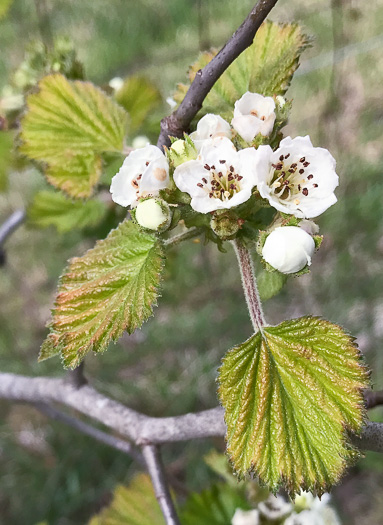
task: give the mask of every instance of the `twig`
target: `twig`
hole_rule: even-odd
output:
[[[363,429],[360,436],[351,436],[352,441],[355,446],[363,450],[367,450],[372,451],[383,453],[383,423],[368,422],[366,426]]]
[[[186,231],[186,232],[176,235],[165,240],[164,243],[165,246],[172,246],[177,245],[182,242],[189,239],[196,237],[202,233],[202,229],[196,228],[191,228]]]
[[[88,381],[87,380],[84,374],[84,362],[80,362],[82,363],[75,369],[67,372],[67,378],[69,382],[73,384],[76,388],[80,388],[85,385],[86,385]]]
[[[143,454],[149,474],[151,478],[155,494],[160,506],[167,525],[180,525],[169,489],[160,452],[159,447],[154,445],[143,445],[142,450]]]
[[[379,405],[383,405],[383,389],[382,391],[378,391],[366,390],[364,393],[365,405],[367,409],[370,409],[375,407]]]
[[[241,240],[237,239],[233,241],[233,243],[239,266],[241,275],[243,288],[250,316],[255,331],[261,331],[265,323],[262,307],[257,287],[253,264],[251,255],[246,247],[242,244]]]
[[[179,137],[181,137],[183,132],[187,130],[192,120],[201,108],[204,100],[215,83],[230,65],[245,49],[251,45],[258,29],[278,0],[259,0],[259,2],[255,5],[246,19],[215,57],[206,65],[204,69],[197,72],[196,76],[179,107],[169,116],[165,118],[161,121],[161,132],[157,144],[158,147],[169,146],[170,142],[169,135]]]
[[[102,431],[84,422],[61,411],[46,403],[35,403],[34,406],[41,412],[50,418],[64,423],[78,431],[93,438],[98,441],[124,453],[131,456],[134,460],[143,465],[145,464],[144,459],[138,450],[135,449],[131,444],[126,441],[113,436]]]
[[[11,214],[0,227],[0,248],[7,239],[24,221],[26,217],[26,213],[25,210],[17,210]]]

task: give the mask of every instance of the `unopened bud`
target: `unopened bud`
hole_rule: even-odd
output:
[[[149,198],[138,203],[137,207],[132,212],[132,214],[137,223],[144,228],[161,232],[166,230],[169,227],[171,219],[171,213],[168,204],[159,199]]]
[[[197,157],[197,151],[193,142],[186,134],[185,136],[185,140],[180,139],[173,142],[167,154],[170,161],[175,168],[184,163],[190,160],[195,160]]]
[[[288,274],[296,273],[301,270],[307,265],[311,265],[311,258],[315,250],[315,243],[312,236],[299,227],[293,226],[288,226],[284,227],[279,227],[270,233],[266,240],[262,250],[262,258],[274,268],[283,273]]]
[[[211,220],[210,225],[212,229],[217,236],[224,240],[233,238],[240,228],[243,220],[237,218],[234,213],[229,212],[219,212],[214,214]]]

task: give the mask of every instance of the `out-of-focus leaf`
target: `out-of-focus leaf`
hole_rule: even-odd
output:
[[[126,220],[110,233],[106,239],[97,242],[95,247],[87,252],[84,256],[72,259],[68,268],[61,278],[50,327],[51,331],[40,355],[40,361],[48,354],[52,355],[55,347],[61,353],[65,366],[72,368],[78,366],[88,351],[100,352],[105,351],[110,340],[116,341],[126,329],[130,334],[152,314],[152,308],[157,298],[163,260],[163,253],[161,245],[155,235],[145,233],[131,221]]]
[[[4,131],[0,131],[0,192],[6,191],[8,187],[8,173],[12,159],[13,155],[13,142],[14,138],[12,132]]]
[[[224,407],[227,430],[228,453],[233,466],[240,477],[251,471],[274,492],[282,485],[292,496],[302,489],[322,494],[338,482],[348,464],[358,456],[345,431],[359,432],[363,422],[363,399],[361,390],[368,387],[368,373],[362,364],[359,352],[353,338],[349,336],[338,326],[314,317],[304,317],[284,322],[276,327],[267,327],[227,353],[219,373],[219,396]]]
[[[28,222],[33,226],[41,228],[45,228],[52,225],[56,227],[59,232],[62,233],[76,229],[80,229],[95,226],[102,220],[106,212],[106,205],[99,200],[94,200],[82,201],[69,199],[59,192],[45,191],[41,191],[35,195],[32,203],[28,211]]]
[[[238,507],[246,511],[251,508],[243,492],[239,489],[236,490],[233,486],[221,483],[219,483],[200,493],[195,493],[191,494],[185,504],[180,516],[182,525],[230,525],[235,512]]]
[[[89,197],[101,173],[101,153],[107,151],[122,151],[127,118],[125,111],[110,98],[91,83],[79,81],[68,81],[62,74],[54,74],[43,78],[39,84],[39,91],[28,96],[27,103],[27,112],[22,120],[20,137],[21,141],[20,151],[31,159],[39,161],[44,165],[47,178],[50,183],[73,197]]]
[[[13,2],[13,0],[0,0],[0,19],[4,18],[7,14],[9,9]]]
[[[203,112],[219,113],[226,118],[231,118],[233,111],[234,102],[240,98],[246,91],[256,92],[266,96],[283,95],[286,91],[291,81],[293,75],[299,64],[299,58],[304,49],[308,46],[309,40],[298,25],[292,24],[278,24],[268,21],[259,28],[253,44],[241,54],[216,82],[203,103]],[[197,71],[206,66],[217,52],[206,52],[201,54],[198,60],[189,70],[189,78],[190,84],[194,79]],[[174,96],[175,101],[180,103],[185,96],[188,86],[180,84]]]
[[[257,280],[258,290],[262,301],[266,301],[280,292],[287,281],[287,276],[279,272],[269,272],[265,270],[261,270],[257,276]]]
[[[127,110],[129,114],[130,134],[134,134],[141,126],[147,117],[162,104],[162,98],[159,91],[147,78],[140,76],[132,76],[125,79],[123,85],[116,93],[115,97],[118,103]]]
[[[142,474],[138,474],[133,480],[128,487],[120,485],[115,490],[111,504],[97,515],[90,520],[88,525],[166,525],[160,508],[155,496],[149,476]]]

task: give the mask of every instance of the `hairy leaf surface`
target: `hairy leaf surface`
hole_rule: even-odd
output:
[[[95,516],[90,520],[89,525],[166,525],[160,508],[155,496],[149,476],[144,474],[139,474],[133,480],[128,487],[120,485],[116,487],[111,504],[99,514]]]
[[[60,233],[68,232],[74,229],[80,229],[97,225],[104,218],[106,211],[106,205],[99,200],[92,200],[84,201],[67,199],[61,192],[41,191],[36,194],[28,211],[28,222],[33,226],[40,228],[44,228],[54,225]]]
[[[97,242],[95,247],[87,252],[84,256],[72,259],[69,266],[60,281],[59,290],[56,300],[51,325],[51,332],[41,351],[40,360],[53,354],[55,348],[60,351],[65,365],[71,368],[77,367],[88,351],[101,352],[105,350],[110,340],[116,341],[126,329],[130,334],[152,314],[152,307],[156,300],[163,262],[162,248],[154,235],[142,232],[138,226],[126,220],[104,240]]]
[[[56,187],[62,189],[73,197],[85,197],[89,196],[101,173],[101,164],[100,153],[107,151],[121,151],[127,122],[127,113],[109,97],[91,83],[79,81],[70,81],[60,74],[53,74],[43,78],[39,84],[39,91],[28,96],[27,103],[27,112],[22,120],[20,137],[21,141],[20,151],[31,159],[43,163],[48,181]]]
[[[226,354],[219,375],[219,396],[224,407],[227,430],[228,453],[235,470],[241,476],[253,471],[274,492],[282,484],[291,495],[299,492],[301,488],[322,494],[338,482],[347,464],[357,456],[357,452],[348,441],[345,429],[358,433],[363,422],[363,401],[361,389],[368,387],[368,375],[360,360],[360,355],[353,339],[338,326],[315,317],[304,317],[284,322],[276,327],[265,327],[263,333],[258,332],[244,343],[234,348]]]
[[[309,40],[298,25],[292,24],[278,24],[267,21],[261,25],[251,46],[244,51],[223,74],[214,85],[203,103],[204,112],[218,113],[227,118],[232,117],[234,103],[247,91],[258,93],[269,96],[278,95],[284,95],[291,81],[293,75],[299,64],[299,58],[304,49],[309,45]],[[206,52],[201,54],[198,60],[189,70],[189,79],[192,83],[198,70],[206,66],[216,54],[215,52]],[[181,102],[186,93],[188,86],[180,84],[174,97],[177,102]]]

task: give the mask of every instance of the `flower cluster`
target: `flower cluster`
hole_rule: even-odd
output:
[[[255,205],[268,206],[279,212],[278,217],[290,216],[295,218],[297,224],[291,225],[272,223],[266,230],[268,234],[262,253],[263,259],[274,268],[284,273],[295,273],[310,265],[315,248],[312,232],[308,232],[303,226],[304,220],[316,217],[337,201],[334,191],[338,184],[338,177],[335,171],[335,160],[327,150],[313,146],[309,137],[283,138],[274,151],[270,144],[279,130],[278,113],[286,102],[279,97],[265,97],[259,94],[247,92],[234,104],[233,117],[230,124],[219,115],[207,114],[198,122],[196,130],[183,140],[176,140],[164,154],[153,145],[148,145],[131,153],[125,160],[119,172],[112,180],[111,191],[113,200],[120,205],[134,208],[142,199],[164,197],[162,191],[173,192],[177,190],[190,197],[187,205],[200,214],[211,214],[216,217],[225,210],[233,209],[233,216],[240,226],[229,230],[237,232],[246,219],[237,214],[238,206],[254,198]],[[154,206],[146,205],[136,216],[137,221],[144,226],[158,223],[159,218],[142,220],[142,210],[159,210]],[[172,205],[185,205],[185,198],[182,202],[172,201]]]

